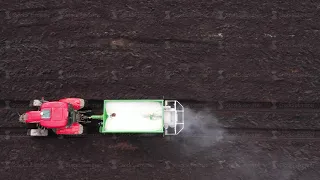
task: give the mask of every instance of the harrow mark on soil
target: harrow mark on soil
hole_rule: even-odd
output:
[[[221,132],[220,135],[214,136],[207,134],[199,134],[183,133],[179,136],[170,138],[168,139],[194,139],[215,140],[218,138],[222,140],[265,140],[269,141],[290,140],[320,140],[320,129],[279,129],[257,128],[233,128],[225,127],[217,129],[213,128],[211,130],[213,131]],[[0,127],[0,136],[25,137],[30,137],[26,135],[27,128],[19,127]],[[97,131],[89,134],[84,135],[76,135],[71,137],[83,137],[88,136],[88,137],[92,136],[97,137],[108,137],[112,138],[117,137],[150,137],[146,135],[132,134],[101,134]],[[161,137],[159,136],[153,136],[156,137]]]

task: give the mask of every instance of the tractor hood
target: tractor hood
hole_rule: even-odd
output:
[[[40,112],[41,118],[40,125],[47,128],[59,128],[64,127],[67,125],[68,117],[68,104],[64,102],[47,102],[41,105],[41,107]]]
[[[41,115],[40,113],[42,112],[38,111],[29,111],[25,113],[20,116],[19,120],[20,122],[29,123],[39,123],[41,120]]]

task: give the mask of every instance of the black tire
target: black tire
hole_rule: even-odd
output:
[[[84,101],[84,107],[81,108],[80,111],[83,110],[89,110],[90,109],[88,100],[83,99]]]

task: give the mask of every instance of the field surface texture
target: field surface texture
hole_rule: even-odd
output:
[[[170,179],[211,180],[215,179],[236,180],[320,180],[320,155],[320,50],[320,2],[310,0],[300,1],[295,0],[277,1],[258,0],[254,1],[242,0],[121,0],[117,1],[87,0],[0,0],[0,174],[2,179],[32,179],[36,180],[55,179],[101,180],[112,179]],[[185,107],[185,129],[179,136],[171,137],[122,136],[92,134],[85,137],[36,139],[27,137],[23,125],[18,122],[18,114],[27,111],[29,101],[41,97],[52,100],[67,97],[79,97],[90,100],[119,99],[178,99]]]

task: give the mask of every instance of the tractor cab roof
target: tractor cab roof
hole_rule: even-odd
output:
[[[68,103],[62,102],[54,101],[52,102],[46,102],[41,105],[40,111],[41,118],[40,125],[47,128],[57,128],[64,127],[67,125],[68,119],[68,107],[69,109]]]

